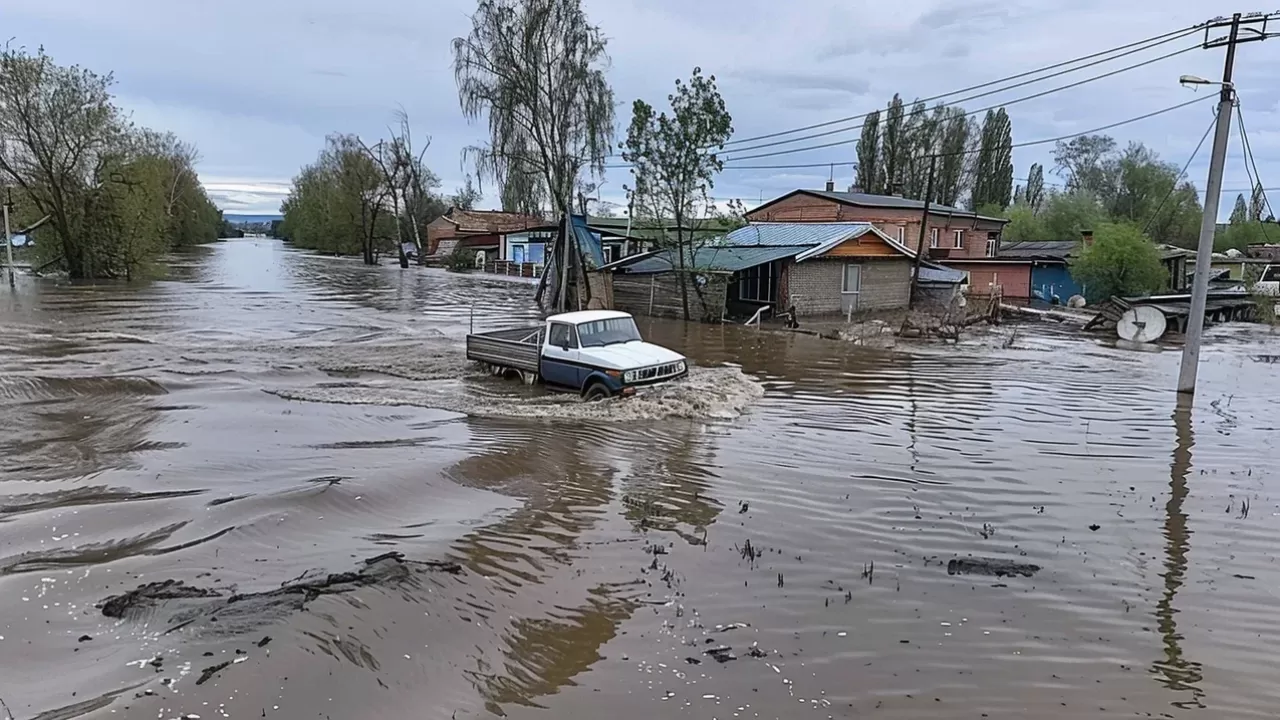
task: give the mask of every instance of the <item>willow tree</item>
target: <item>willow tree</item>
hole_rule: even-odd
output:
[[[575,187],[584,168],[602,176],[614,133],[613,94],[603,72],[608,62],[606,40],[598,27],[589,23],[579,0],[480,0],[468,34],[453,41],[454,68],[462,111],[470,122],[487,116],[490,142],[465,149],[464,156],[474,162],[479,179],[493,179],[508,196],[512,184],[526,189],[533,180],[551,201],[554,210],[566,215],[571,213]],[[563,253],[563,260],[572,261],[574,255]],[[564,282],[558,304],[564,304]]]
[[[669,98],[671,113],[656,114],[653,108],[641,99],[633,104],[633,116],[624,145],[623,158],[632,165],[634,185],[627,189],[634,207],[649,207],[660,218],[671,217],[676,227],[675,249],[678,262],[684,320],[690,319],[688,296],[688,269],[692,269],[694,250],[691,237],[686,241],[685,230],[691,220],[700,216],[710,205],[708,194],[724,164],[714,151],[722,147],[732,134],[732,119],[716,86],[714,76],[702,76],[700,68],[695,68],[688,83],[676,80],[676,90]]]

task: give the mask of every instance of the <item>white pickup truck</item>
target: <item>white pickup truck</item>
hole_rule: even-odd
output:
[[[1264,269],[1260,277],[1251,290],[1254,294],[1275,297],[1280,297],[1280,265],[1267,265]]]
[[[643,341],[631,315],[623,312],[598,310],[574,312],[550,316],[543,326],[468,334],[466,340],[467,358],[487,365],[494,374],[516,374],[529,384],[540,380],[553,387],[579,392],[588,400],[633,395],[638,387],[673,380],[684,376],[688,369],[686,357],[664,347]]]

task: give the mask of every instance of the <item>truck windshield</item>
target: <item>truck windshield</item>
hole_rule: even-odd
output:
[[[633,319],[624,317],[582,323],[578,327],[580,341],[582,347],[599,347],[611,344],[631,342],[642,340]]]

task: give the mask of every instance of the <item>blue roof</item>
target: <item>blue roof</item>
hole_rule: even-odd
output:
[[[737,247],[718,245],[702,247],[695,250],[692,258],[686,257],[686,262],[691,262],[690,270],[704,271],[735,272],[777,260],[793,257],[805,251],[808,247]],[[661,250],[635,259],[631,262],[621,261],[615,267],[636,274],[664,273],[673,270],[679,262],[672,250]]]
[[[571,224],[580,249],[585,250],[593,261],[596,268],[604,266],[605,262],[600,235],[591,231],[586,224],[586,217],[579,215],[571,215]]]

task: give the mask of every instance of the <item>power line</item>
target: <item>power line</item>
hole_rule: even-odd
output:
[[[1213,98],[1210,94],[1189,101],[1092,129],[1076,133],[1055,137],[1009,144],[1008,149],[1014,149],[1051,143],[1100,132],[1147,119],[1189,106]],[[851,165],[856,163],[848,162],[829,163],[823,163],[796,165],[762,165],[750,166],[726,164],[723,169],[788,169],[808,167],[827,167],[837,165]],[[940,157],[946,157],[979,153],[981,149],[968,149],[957,152],[936,154]]]
[[[1182,54],[1200,49],[1200,44],[1183,49],[1065,85],[1023,97],[965,112],[963,117],[967,117],[1003,107],[1040,98],[1047,95],[1077,87],[1165,60]],[[958,99],[935,107],[946,107],[997,94],[1020,87],[1036,83],[1117,59],[1156,46],[1154,45],[1110,58],[1100,60],[1081,66],[1006,87]],[[729,152],[744,152],[854,131],[866,127],[864,123],[859,125],[831,130],[732,150]],[[835,144],[847,144],[857,142],[856,138],[840,142],[816,147],[829,147]],[[904,115],[904,119],[920,114],[915,111]],[[1172,38],[1157,44],[1163,44],[1180,38]],[[800,148],[791,152],[800,152],[807,148]],[[928,99],[913,102],[928,102]],[[863,118],[873,114],[868,112]]]
[[[1262,186],[1261,180],[1244,123],[1241,107],[1237,96],[1235,107],[1240,129],[1246,160],[1246,175],[1252,165],[1252,173],[1250,179],[1256,191],[1260,191],[1269,215],[1274,218],[1275,214],[1270,204],[1266,191]],[[1269,244],[1270,240],[1267,236],[1265,224],[1263,222],[1263,232]]]
[[[1208,127],[1193,152],[1172,184],[1169,191],[1161,201],[1156,210],[1149,218],[1143,229],[1143,235],[1147,232],[1153,222],[1163,208],[1165,204],[1178,188],[1178,184],[1185,175],[1191,164],[1215,126],[1217,113],[1215,111]]]
[[[1146,49],[1199,32],[1203,25],[1195,25],[1076,58],[991,81],[922,99],[919,102],[929,102],[1027,77],[1081,62],[1093,59],[1157,41],[1162,41],[1141,49]],[[729,141],[726,145],[733,145],[769,139],[844,123],[868,117],[870,112],[792,129]]]

